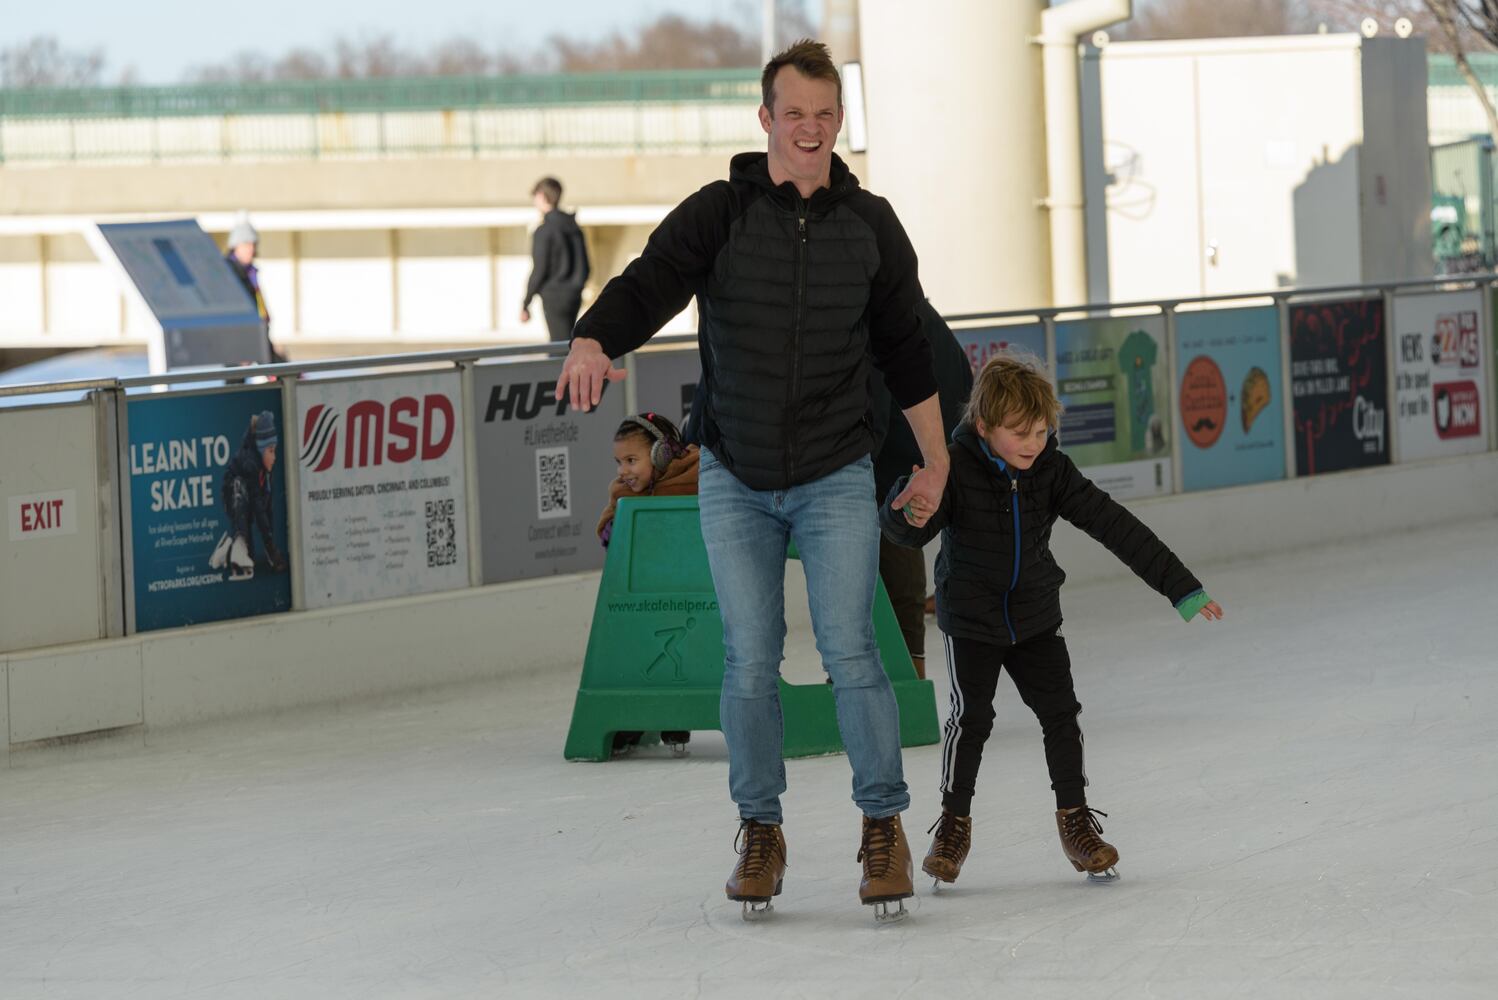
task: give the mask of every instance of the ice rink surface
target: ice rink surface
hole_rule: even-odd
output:
[[[1060,855],[1038,728],[1006,680],[974,807],[974,850],[956,887],[934,895],[922,878],[909,920],[880,927],[857,901],[859,824],[844,757],[790,761],[786,831],[790,867],[772,919],[747,925],[723,894],[736,828],[721,737],[699,733],[686,760],[656,746],[607,764],[567,763],[561,755],[577,674],[532,675],[396,704],[290,716],[148,738],[146,749],[14,756],[0,776],[0,997],[280,998],[459,997],[1015,997],[1490,998],[1498,996],[1498,527],[1492,520],[1195,570],[1228,611],[1225,623],[1184,625],[1165,601],[1133,579],[1068,589],[1062,594],[1087,738],[1090,797],[1120,855],[1120,883],[1089,886]],[[919,860],[939,807],[937,746],[906,749],[914,804],[905,821]],[[789,652],[796,675],[816,673],[808,635],[794,633]],[[944,669],[931,661],[945,712]]]

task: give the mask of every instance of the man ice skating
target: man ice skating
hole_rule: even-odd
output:
[[[273,412],[266,410],[251,418],[240,448],[226,466],[222,483],[222,495],[229,526],[210,559],[210,567],[215,569],[230,568],[230,580],[246,580],[253,577],[255,564],[251,526],[258,530],[269,567],[275,572],[285,572],[288,564],[274,541],[271,478],[277,455],[278,440]]]
[[[913,894],[911,855],[899,817],[910,801],[902,769],[897,704],[876,649],[871,619],[879,546],[866,387],[870,361],[882,371],[915,436],[927,466],[912,476],[904,496],[940,501],[948,468],[931,355],[915,312],[923,299],[914,252],[889,203],[863,190],[833,149],[842,121],[840,78],[825,45],[803,40],[773,58],[763,70],[760,122],[769,139],[767,152],[734,156],[728,180],[711,183],[680,203],[652,234],[642,255],[608,285],[577,326],[558,389],[579,409],[597,405],[605,382],[624,377],[610,362],[641,345],[696,296],[699,306],[703,395],[699,492],[701,525],[723,622],[726,653],[720,715],[730,759],[729,787],[741,820],[727,896],[743,903],[746,917],[765,911],[781,887],[787,860],[780,797],[786,786],[777,682],[784,643],[784,564],[788,541],[796,542],[806,574],[812,619],[853,775],[853,797],[863,815],[859,859],[864,867],[858,896],[882,918]]]

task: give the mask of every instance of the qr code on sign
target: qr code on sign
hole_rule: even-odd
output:
[[[457,561],[455,507],[455,501],[451,498],[425,502],[427,551],[427,566],[432,567],[452,565]]]
[[[538,449],[536,453],[537,471],[538,506],[539,517],[543,519],[570,516],[572,512],[570,498],[570,479],[568,461],[568,447]]]

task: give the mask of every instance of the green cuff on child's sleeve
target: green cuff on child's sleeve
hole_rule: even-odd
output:
[[[1180,601],[1176,607],[1184,621],[1190,622],[1202,608],[1212,602],[1205,590],[1198,590]]]

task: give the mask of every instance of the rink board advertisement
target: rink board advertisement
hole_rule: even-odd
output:
[[[1187,491],[1217,488],[1280,479],[1285,476],[1285,446],[1282,373],[1278,310],[1272,306],[1179,313],[1175,322],[1178,354],[1177,433],[1182,434],[1182,488]]]
[[[1383,299],[1371,299],[1291,305],[1289,313],[1296,466],[1300,476],[1387,464],[1389,460],[1388,440],[1386,332]]]
[[[467,587],[469,570],[460,374],[454,371],[425,374],[300,383],[297,394],[300,441],[301,537],[307,607],[314,608]]]
[[[1395,415],[1401,461],[1486,451],[1486,430],[1488,419],[1487,361],[1483,356],[1479,291],[1399,296],[1393,304],[1394,347]]]
[[[255,388],[130,399],[127,405],[130,532],[135,631],[145,631],[285,611],[291,608],[285,481],[280,456],[284,450],[280,389]]]
[[[555,393],[561,360],[476,366],[474,370],[474,400],[484,583],[489,583],[600,569],[606,555],[595,528],[608,499],[610,483],[616,478],[612,439],[625,415],[623,387],[617,382],[605,390],[598,407],[586,412],[574,410]]]
[[[951,330],[954,336],[962,347],[975,374],[994,355],[1004,353],[1014,354],[1031,358],[1043,366],[1046,359],[1046,351],[1044,327],[1038,323],[963,328]]]
[[[115,447],[113,439],[98,445],[94,404],[86,402],[0,410],[0,510],[6,518],[6,528],[0,531],[0,655],[9,650],[101,638],[101,534],[99,498],[100,460],[98,447]]]
[[[1122,500],[1172,492],[1170,453],[1170,392],[1162,315],[1075,320],[1057,324],[1056,386],[1064,409],[1061,420],[1060,445],[1101,489]]]
[[[636,353],[634,360],[634,372],[637,407],[640,412],[656,412],[666,417],[685,431],[694,393],[701,369],[698,349],[692,347],[687,349]]]

